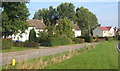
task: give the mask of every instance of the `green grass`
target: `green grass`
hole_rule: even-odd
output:
[[[7,50],[0,50],[0,52],[4,52],[2,53],[7,52],[20,51],[32,49],[37,49],[39,47],[12,47],[11,49]]]
[[[118,53],[115,47],[115,46],[117,42],[118,41],[114,41],[110,42],[101,42],[101,43],[96,45],[96,48],[91,51],[84,53],[82,53],[71,58],[63,61],[57,64],[54,64],[45,68],[46,69],[118,69]]]

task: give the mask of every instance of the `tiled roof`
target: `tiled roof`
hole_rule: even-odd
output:
[[[104,31],[108,31],[112,28],[110,27],[97,27],[100,29]]]
[[[27,21],[29,25],[29,27],[35,27],[37,29],[41,29],[45,28],[45,24],[41,21],[43,20],[27,20]]]
[[[76,24],[72,24],[73,28],[73,29],[78,30],[80,30],[79,26]]]

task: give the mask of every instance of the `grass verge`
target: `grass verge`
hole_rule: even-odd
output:
[[[0,50],[0,52],[4,52],[2,53],[7,52],[9,52],[20,51],[32,49],[37,49],[39,47],[29,47],[31,48],[27,47],[12,47],[11,49],[7,50]]]
[[[95,49],[89,52],[80,54],[73,57],[67,60],[65,60],[57,64],[54,64],[45,68],[46,69],[118,69],[118,52],[116,48],[115,48],[117,41],[112,41],[110,42],[102,42],[99,44],[97,44]]]

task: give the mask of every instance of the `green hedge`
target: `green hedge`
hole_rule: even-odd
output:
[[[41,43],[41,45],[46,46],[57,46],[61,45],[72,44],[72,40],[69,38],[56,37],[52,38],[50,38],[45,41]]]
[[[38,47],[39,45],[39,43],[29,42],[15,42],[14,41],[13,46],[18,47]]]
[[[72,41],[77,44],[81,43],[83,42],[79,39],[81,38],[73,38]]]
[[[2,50],[6,50],[11,49],[12,45],[13,47],[13,42],[11,40],[5,39],[0,39],[2,42]]]
[[[85,39],[85,42],[93,42],[93,37],[91,36],[81,36],[76,38],[80,38]]]

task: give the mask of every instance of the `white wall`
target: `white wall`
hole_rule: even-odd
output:
[[[98,37],[103,37],[103,31],[101,29],[97,28],[93,30],[93,36],[95,37],[100,36]]]
[[[27,31],[26,29],[25,32],[26,33],[22,33],[22,37],[18,36],[21,35],[19,33],[15,35],[12,35],[12,40],[19,40],[25,42],[27,40],[29,40],[29,34],[30,30],[34,28],[36,32],[36,36],[38,37],[39,30],[40,31],[44,31],[41,29],[37,29],[34,27],[28,27]]]
[[[93,31],[93,35],[95,38],[98,34],[99,37],[106,37],[106,36],[110,37],[115,35],[114,32],[113,26],[109,31],[102,31],[101,29],[97,28],[94,30]]]
[[[75,37],[81,36],[81,30],[76,30],[75,33]]]
[[[75,37],[81,36],[81,30],[79,30],[71,29],[74,31],[75,35]]]

